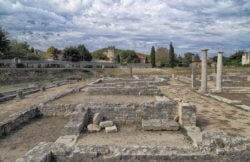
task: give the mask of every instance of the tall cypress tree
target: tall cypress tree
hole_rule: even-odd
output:
[[[156,66],[155,59],[155,49],[153,45],[151,49],[151,55],[150,53],[152,67],[155,67]]]
[[[174,48],[172,44],[172,42],[170,43],[169,52],[169,66],[173,68],[175,65],[175,59]]]

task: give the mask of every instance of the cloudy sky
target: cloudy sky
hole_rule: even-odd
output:
[[[195,52],[200,52],[200,48],[209,48],[211,54],[219,50],[224,50],[227,56],[237,50],[250,50],[250,0],[0,0],[0,25],[10,33],[10,37],[22,41],[26,41],[38,49],[46,50],[48,46],[52,45],[61,48],[72,45],[85,44],[90,51],[105,47],[109,45],[114,45],[118,48],[125,49],[132,49],[140,52],[149,53],[151,46],[162,47],[168,47],[169,43],[173,42],[176,51],[179,55],[186,51]]]

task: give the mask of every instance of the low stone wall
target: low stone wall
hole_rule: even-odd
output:
[[[238,108],[242,109],[246,111],[250,111],[250,106],[242,104],[243,103],[239,100],[233,100],[223,97],[208,93],[209,94],[205,94],[205,95],[210,97],[219,101],[221,101],[234,106]]]
[[[239,81],[245,81],[249,80],[249,75],[237,73],[233,74],[235,73],[229,73],[231,74],[227,74],[223,75],[223,80]],[[216,78],[216,74],[214,73],[215,74],[208,75],[208,80],[214,80],[215,82]]]
[[[127,161],[134,162],[134,161],[139,162],[166,161],[204,161],[208,162],[219,161],[227,161],[231,162],[238,161],[250,161],[250,146],[243,143],[242,147],[234,150],[222,151],[216,151],[214,154],[212,151],[206,150],[203,151],[191,148],[183,149],[174,148],[168,147],[157,147],[135,146],[96,146],[98,145],[91,146],[81,145],[73,146],[69,143],[48,143],[42,142],[32,149],[24,156],[15,162],[25,162],[29,161],[44,162],[53,162],[51,161],[60,162],[82,161],[87,162],[115,162],[119,161],[123,162]],[[247,141],[241,140],[242,143]],[[217,142],[218,145],[221,142]]]
[[[50,116],[67,116],[76,111],[77,107],[81,106],[84,109],[89,111],[90,118],[92,118],[94,113],[96,113],[101,112],[104,116],[106,119],[114,121],[132,122],[136,121],[140,123],[142,119],[162,119],[173,120],[176,115],[176,105],[174,102],[168,101],[170,102],[157,102],[135,103],[131,103],[121,104],[117,103],[117,104],[113,103],[95,104],[96,103],[86,104],[82,104],[78,105],[74,104],[60,105],[44,105],[39,107],[39,111],[40,110],[42,114]]]
[[[56,86],[61,86],[66,84],[70,84],[75,82],[77,81],[72,81],[62,80],[64,81],[59,81],[51,83],[48,83],[43,85],[39,85],[31,87],[21,89],[12,91],[11,91],[0,93],[4,96],[0,97],[0,102],[3,102],[11,100],[15,98],[16,97],[17,97],[18,92],[22,92],[22,94],[23,96],[38,92],[39,91],[43,89],[41,89],[43,86],[44,90],[51,88],[58,87]]]
[[[113,67],[117,67],[117,64],[113,63],[103,62],[85,61],[74,62],[68,61],[60,61],[56,60],[52,61],[42,60],[24,60],[20,59],[16,60],[15,59],[11,60],[5,59],[7,60],[0,60],[0,67],[5,68],[11,68],[9,67],[15,68],[20,66],[28,68],[45,68],[49,67],[62,68],[85,68],[92,67],[90,68],[100,67],[98,68],[104,67],[108,68]]]
[[[157,88],[156,87],[138,88],[140,87],[132,88],[126,88],[108,87],[89,87],[86,92],[89,94],[94,95],[155,95],[162,95],[161,91]]]
[[[13,114],[7,118],[4,122],[0,123],[0,137],[4,136],[8,134],[13,130],[32,119],[37,117],[41,115],[41,114],[37,106],[33,106],[33,107],[28,108],[17,113]]]

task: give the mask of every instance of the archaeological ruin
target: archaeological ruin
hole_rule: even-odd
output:
[[[207,65],[208,49],[202,49],[202,66],[189,69],[189,74],[174,73],[170,74],[156,74],[137,74],[140,69],[132,67],[118,70],[125,71],[127,75],[123,77],[111,76],[98,76],[84,80],[66,80],[31,86],[27,88],[1,93],[0,100],[0,161],[33,162],[56,162],[81,161],[92,162],[141,161],[145,162],[160,161],[250,161],[250,97],[250,73],[235,73],[225,72],[222,62],[224,52],[218,51],[216,71],[211,71]]]

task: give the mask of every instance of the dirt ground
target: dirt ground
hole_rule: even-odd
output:
[[[83,93],[85,92],[79,92],[81,93],[77,93],[66,96],[52,102],[50,103],[53,104],[70,104],[91,103],[107,103],[105,102],[112,103],[117,103],[138,102],[143,102],[147,101],[148,102],[157,100],[154,98],[156,97],[148,96],[142,96],[124,95],[90,95]]]
[[[242,101],[243,104],[250,106],[250,92],[249,94],[245,94],[241,93],[243,94],[237,93],[218,93],[220,94],[216,94],[216,95],[227,98],[233,100],[238,100]]]
[[[214,99],[201,95],[191,90],[189,85],[182,83],[177,81],[171,80],[168,86],[163,86],[159,87],[163,92],[166,96],[172,99],[177,98],[182,99],[182,101],[189,102],[195,104],[197,108],[197,125],[203,130],[222,130],[231,135],[250,136],[250,113],[227,104],[222,102],[217,101]]]
[[[29,123],[28,123],[24,125],[20,128],[13,132],[9,135],[5,137],[0,139],[0,161],[8,162],[12,162],[16,160],[17,158],[21,157],[28,151],[39,143],[42,142],[54,142],[58,137],[63,135],[63,131],[64,125],[68,122],[68,118],[58,117],[45,117],[43,118],[35,119]]]
[[[49,89],[48,89],[44,92],[39,91],[39,92],[25,96],[25,98],[21,100],[13,100],[5,102],[0,104],[0,121],[2,121],[10,115],[19,111],[35,104],[37,104],[48,98],[61,93],[65,91],[67,91],[75,87],[85,85],[93,81],[93,79],[88,81],[78,82],[73,84],[65,85],[62,86]]]
[[[191,146],[190,142],[181,132],[177,131],[145,131],[137,129],[136,126],[123,126],[125,127],[121,127],[117,133],[107,133],[103,130],[100,132],[94,133],[90,133],[82,134],[80,138],[78,139],[77,144],[90,145],[105,145],[126,146],[152,146],[150,147],[159,146],[165,146],[183,148],[191,148]]]

